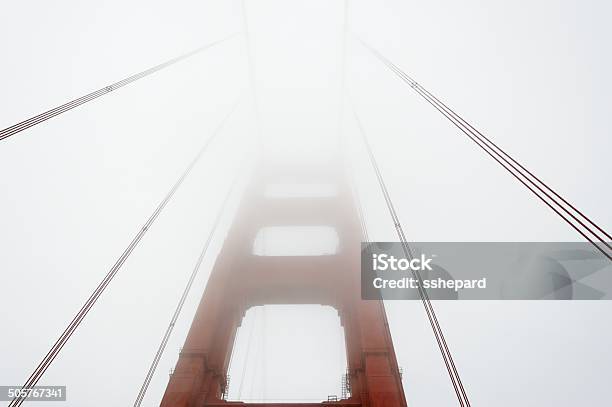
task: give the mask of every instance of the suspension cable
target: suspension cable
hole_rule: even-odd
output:
[[[419,294],[444,362],[460,406],[465,407],[470,407],[470,403],[466,392],[448,346],[431,302],[423,283],[420,273],[416,270],[411,270],[414,278],[417,280]],[[387,207],[395,227],[398,237],[401,242],[405,256],[410,260],[414,257],[411,249],[408,244],[407,239],[385,183],[381,172],[353,103],[351,103],[354,117],[374,171]]]
[[[148,69],[106,86],[73,100],[15,124],[0,131],[0,141],[61,114],[120,88],[140,79],[186,59],[216,45],[225,42],[238,34],[233,34],[224,38],[205,45],[180,56],[174,58]]]
[[[134,403],[134,407],[140,407],[145,396],[156,369],[170,337],[194,282],[197,276],[214,235],[221,220],[230,197],[234,189],[236,179],[234,179],[222,203],[209,233],[199,255],[180,298],[173,315],[155,355],[136,399]]]
[[[612,237],[588,217],[520,163],[470,124],[385,57],[378,51],[361,40],[359,40],[363,45],[391,70],[468,137],[504,168],[508,172],[528,189],[589,242],[609,259],[612,260],[612,247],[605,239],[612,240]],[[601,237],[593,228],[605,235]],[[558,198],[562,203],[558,201],[554,197]]]
[[[236,102],[217,128],[204,144],[179,178],[145,223],[90,296],[82,307],[62,333],[25,383],[22,388],[28,390],[35,386],[40,379],[86,316],[114,277],[148,230],[152,226],[154,222],[180,186],[192,170],[208,147],[215,139],[229,118],[236,109],[238,102]],[[26,400],[26,396],[20,395],[12,400],[8,407],[18,407]]]

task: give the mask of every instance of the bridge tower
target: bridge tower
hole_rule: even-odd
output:
[[[334,164],[306,168],[297,165],[281,166],[265,163],[254,173],[246,188],[233,222],[216,261],[187,337],[161,403],[161,407],[229,407],[236,406],[311,407],[337,405],[356,407],[406,407],[406,400],[382,301],[362,301],[360,286],[360,251],[361,229],[350,186],[343,168]],[[345,334],[347,362],[347,380],[350,386],[350,398],[324,402],[319,403],[249,403],[226,401],[222,397],[226,391],[228,366],[236,332],[247,310],[251,307],[266,304],[317,304],[333,306],[338,312]],[[334,228],[338,236],[338,248],[334,254],[314,256],[263,256],[254,254],[253,247],[257,231],[266,226],[328,226]],[[270,197],[265,192],[270,185],[288,184],[303,185],[329,185],[335,193],[325,196]]]

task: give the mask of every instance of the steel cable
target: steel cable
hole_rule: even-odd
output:
[[[375,49],[361,40],[359,40],[363,45],[391,70],[452,123],[527,188],[574,229],[610,260],[612,260],[612,247],[605,239],[612,239],[604,230],[544,182],[488,138],[448,107]],[[570,211],[567,207],[558,202],[551,194],[559,199],[575,212]],[[601,236],[591,228],[595,228],[606,236]],[[593,236],[604,246],[603,248],[593,240]],[[562,211],[577,223],[577,225],[561,212]],[[578,227],[583,227],[587,232]]]
[[[236,181],[234,179],[222,203],[208,235],[205,241],[184,289],[160,344],[147,373],[134,403],[134,407],[138,407],[141,405],[160,360],[187,298],[200,269],[202,263],[221,220],[230,197],[233,191]]]
[[[451,354],[433,307],[424,286],[420,273],[416,270],[411,270],[414,278],[418,281],[418,291],[427,316],[450,379],[461,407],[470,407],[470,402]],[[355,108],[352,104],[353,114],[357,124],[378,182],[386,204],[395,227],[396,232],[402,244],[402,248],[407,259],[411,260],[414,256],[409,246],[399,218],[385,183],[381,172]]]
[[[231,115],[235,110],[239,103],[235,103],[214,132],[204,144],[176,182],[148,219],[93,292],[82,307],[62,333],[22,387],[22,389],[30,389],[35,386],[54,360],[88,313],[95,304],[101,295],[120,269],[142,238],[172,197],[212,142],[217,136]],[[27,398],[19,396],[15,398],[9,403],[9,407],[19,407]]]
[[[216,45],[226,41],[238,34],[234,34],[219,40],[207,44],[189,52],[148,69],[111,84],[73,100],[51,109],[1,130],[0,131],[0,141],[5,139],[72,109],[111,92],[137,80],[150,75],[165,68],[190,57]]]

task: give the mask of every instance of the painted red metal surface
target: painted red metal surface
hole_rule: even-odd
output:
[[[363,301],[360,295],[360,225],[349,184],[342,169],[331,166],[320,166],[316,168],[279,167],[268,164],[259,169],[248,186],[211,274],[196,314],[161,403],[162,407],[229,407],[233,406],[308,407],[331,405],[374,407],[406,407],[406,402],[400,376],[383,305],[381,301]],[[317,403],[249,403],[224,401],[222,397],[225,387],[229,361],[235,335],[245,313],[250,307],[264,304],[319,304],[332,306],[338,311],[345,334],[348,369],[351,391],[350,397],[342,400]],[[316,256],[258,256],[253,254],[253,243],[258,230],[267,226],[329,226],[335,228],[340,240],[336,254]],[[287,182],[299,184],[332,184],[337,192],[334,196],[312,197],[268,198],[264,192],[267,185]]]

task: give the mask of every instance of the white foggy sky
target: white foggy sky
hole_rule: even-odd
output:
[[[242,102],[217,141],[186,181],[40,383],[68,386],[69,406],[131,405],[231,180],[255,132],[243,37],[237,38],[44,123],[0,143],[0,321],[0,385],[20,385],[36,365],[237,98]],[[609,49],[611,4],[604,1],[463,1],[353,0],[349,2],[349,30],[376,47],[514,155],[607,230],[612,226],[610,178],[612,62]],[[346,83],[367,131],[409,239],[417,241],[540,240],[577,240],[577,234],[349,37]],[[243,29],[240,1],[4,1],[0,5],[4,23],[0,26],[0,129],[197,47]],[[609,302],[478,302],[436,303],[436,310],[474,406],[606,406],[612,397],[608,383],[612,362]],[[342,0],[247,0],[262,128],[268,146],[305,152],[314,141],[327,142],[338,133]],[[387,302],[387,309],[409,406],[457,405],[419,303]],[[337,345],[342,332],[328,312],[319,319],[296,313],[329,334],[312,341],[296,333],[286,310],[269,310],[266,395],[274,399],[271,382],[297,389],[291,377],[277,375],[291,351],[311,355],[328,342]],[[220,233],[209,252],[145,400],[145,406],[158,405],[223,237]],[[359,144],[353,146],[370,236],[376,240],[395,240],[394,231]],[[343,368],[341,359],[329,364],[330,375],[318,389],[306,388],[325,398]],[[356,135],[356,125],[346,108],[342,126],[348,138]],[[220,229],[224,231],[232,218],[229,210]],[[298,375],[317,375],[313,365]],[[294,337],[292,344],[277,339]]]

